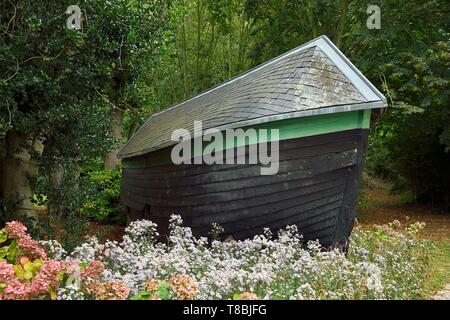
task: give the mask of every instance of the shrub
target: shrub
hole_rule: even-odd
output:
[[[91,219],[104,222],[116,222],[123,221],[124,217],[122,214],[123,207],[120,201],[120,181],[121,173],[120,171],[106,170],[97,170],[88,173],[88,178],[92,186],[93,190],[91,194],[80,210],[80,213]]]

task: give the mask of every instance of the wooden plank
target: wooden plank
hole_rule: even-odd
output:
[[[367,138],[366,132],[353,131],[336,133],[335,141],[331,135],[305,138],[295,141],[283,142],[283,150],[280,145],[281,162],[279,174],[271,176],[260,176],[259,165],[215,166],[159,166],[142,169],[125,169],[121,185],[121,196],[125,205],[138,211],[150,206],[146,217],[163,224],[160,230],[164,231],[170,214],[181,214],[187,225],[192,226],[196,234],[206,235],[210,230],[212,221],[224,226],[226,233],[237,237],[254,235],[265,227],[280,228],[294,222],[309,237],[317,236],[326,243],[336,243],[347,237],[353,223],[359,177],[358,176],[364,156],[362,151],[355,153],[355,149],[364,151]]]
[[[310,188],[316,189],[322,187],[322,184],[339,179],[344,179],[347,170],[336,170],[328,173],[304,179],[291,179],[284,181],[279,181],[275,180],[272,184],[267,184],[257,185],[248,188],[242,187],[234,190],[232,189],[225,192],[220,191],[218,192],[213,189],[204,191],[196,194],[192,193],[187,194],[182,192],[178,193],[173,192],[167,193],[171,190],[154,190],[124,185],[125,191],[130,192],[130,197],[150,204],[163,206],[165,205],[172,206],[176,205],[185,206],[194,206],[203,205],[207,203],[213,203],[217,204],[223,202],[243,200],[286,191],[304,189],[305,193]]]
[[[304,206],[294,205],[284,208],[278,212],[263,216],[256,216],[247,219],[232,221],[220,225],[225,228],[225,234],[234,234],[239,231],[254,229],[262,229],[267,227],[274,231],[278,228],[284,227],[290,224],[308,225],[313,224],[319,219],[334,217],[335,219],[343,200],[332,198],[327,201],[322,200],[318,201],[315,201]],[[211,228],[211,224],[207,224],[198,226],[192,224],[193,229],[208,232]]]
[[[228,171],[212,172],[196,176],[183,178],[172,178],[162,179],[157,181],[153,180],[140,180],[139,184],[146,187],[151,187],[156,189],[173,188],[179,187],[194,188],[197,186],[204,186],[207,184],[222,182],[228,182],[236,180],[257,179],[262,179],[268,176],[262,176],[260,172],[261,166],[255,165],[250,167],[236,168]],[[350,150],[335,154],[327,154],[307,159],[284,161],[279,163],[279,171],[276,176],[288,175],[295,171],[301,170],[300,175],[305,178],[324,172],[330,171],[351,166],[356,164],[357,154],[355,150]],[[138,183],[137,177],[129,176],[124,181],[124,183],[132,183],[129,181],[134,181]]]

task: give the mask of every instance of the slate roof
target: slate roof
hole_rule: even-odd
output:
[[[119,153],[119,157],[124,158],[140,155],[175,144],[171,139],[172,130],[183,128],[192,132],[194,121],[202,121],[203,130],[214,127],[220,129],[241,127],[247,125],[295,117],[351,110],[386,107],[386,99],[345,57],[324,35],[310,42],[203,93],[151,116],[123,148]]]

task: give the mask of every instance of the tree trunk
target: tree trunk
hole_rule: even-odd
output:
[[[8,207],[8,210],[18,216],[23,215],[37,219],[36,213],[34,210],[32,201],[33,191],[33,180],[37,177],[38,171],[38,166],[37,161],[26,147],[30,141],[28,136],[12,131],[6,136],[6,155],[3,164],[3,170],[2,183],[4,200]],[[35,142],[33,147],[38,156],[42,155],[43,147],[42,142]]]
[[[317,4],[316,1],[317,0],[313,0],[311,3],[311,16],[312,14],[311,21],[312,37],[315,38],[318,36],[318,24],[317,17],[315,13]]]
[[[115,144],[122,142],[124,132],[122,123],[123,119],[124,111],[125,110],[115,107],[111,110],[110,117],[111,121],[109,133],[109,137],[113,139]],[[111,151],[106,154],[104,161],[104,168],[107,169],[116,170],[119,163],[120,162],[117,156],[117,154],[120,148],[116,147]]]
[[[49,174],[49,178],[51,185],[54,190],[59,190],[61,186],[64,175],[64,169],[61,167],[57,167],[59,168],[52,169],[50,173]]]
[[[188,23],[186,14],[183,14],[182,32],[183,54],[183,72],[184,92],[184,99],[185,97],[186,99],[189,94],[188,73],[188,57],[187,38],[187,34],[186,27],[187,23]],[[183,0],[183,7],[185,7],[185,3]]]
[[[340,3],[340,15],[338,27],[336,31],[334,42],[337,47],[339,48],[341,47],[341,43],[342,37],[343,36],[346,24],[348,9],[349,4],[349,0],[341,0]]]
[[[138,124],[134,121],[133,121],[130,126],[127,136],[127,140],[130,140],[131,138],[136,132],[138,128]]]

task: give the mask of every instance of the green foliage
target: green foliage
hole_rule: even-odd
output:
[[[152,300],[153,295],[149,292],[145,291],[140,291],[142,292],[139,292],[134,296],[131,297],[130,300]]]
[[[345,29],[345,19],[347,19],[348,5],[351,1],[331,0],[308,0],[304,1],[288,0],[268,0],[264,1],[252,0],[245,1],[246,12],[249,17],[255,21],[255,31],[253,35],[254,41],[250,55],[258,63],[262,63],[274,57],[300,45],[320,35],[325,34],[339,46]],[[364,5],[364,10],[368,6]]]
[[[5,243],[8,239],[8,237],[7,236],[4,240],[2,245],[0,249],[0,262],[2,261],[4,262],[15,263],[20,252],[19,251],[16,240],[11,240],[8,245],[5,245]]]
[[[40,229],[37,238],[40,239],[56,239],[61,244],[64,249],[71,250],[82,243],[83,239],[89,231],[89,219],[78,212],[68,212],[64,214],[50,214],[40,219]]]
[[[81,214],[98,221],[107,222],[118,222],[123,221],[125,215],[122,214],[123,207],[120,201],[120,183],[121,171],[105,170],[100,170],[94,171],[88,173],[89,182],[93,185],[94,189],[92,193],[88,197],[87,201],[80,210]]]
[[[6,232],[5,232],[2,230],[0,230],[0,243],[2,243],[6,241],[7,240],[7,236]]]
[[[234,295],[233,293],[232,300],[241,300],[241,295],[237,293],[235,293]]]
[[[101,0],[78,1],[82,14],[82,30],[69,30],[65,27],[68,16],[64,10],[74,2],[66,1],[40,1],[26,2],[13,0],[0,3],[0,29],[2,33],[0,42],[0,159],[9,147],[8,132],[17,132],[33,141],[43,142],[44,148],[43,155],[32,153],[40,163],[39,193],[47,196],[46,203],[52,211],[58,212],[58,218],[70,220],[76,216],[86,195],[86,191],[81,188],[80,168],[106,153],[114,142],[108,135],[111,108],[138,110],[148,103],[147,74],[151,73],[158,56],[159,49],[164,45],[168,23],[165,1],[129,0],[116,0],[109,2]],[[54,178],[61,174],[62,183],[54,183]]]
[[[162,109],[218,84],[250,68],[254,64],[248,52],[252,44],[251,34],[254,27],[253,21],[245,14],[245,0],[193,0],[187,1],[175,0],[170,7],[173,28],[168,34],[168,41],[162,49],[161,54],[154,71],[148,80],[151,85],[148,93],[151,97],[149,108],[145,110],[144,119],[153,112]]]
[[[169,283],[162,281],[161,281],[154,292],[145,291],[141,291],[139,292],[134,296],[129,299],[131,300],[170,300],[176,298],[176,294],[171,287]]]
[[[169,284],[167,283],[160,283],[155,293],[157,296],[164,300],[170,299],[171,296],[173,296],[173,293]]]
[[[391,142],[394,133],[390,126],[384,122],[380,122],[375,126],[370,129],[370,132],[368,144],[368,152],[367,152],[365,168],[369,174],[373,176],[387,178],[387,177],[392,178],[393,175],[392,160],[390,157],[389,143]]]
[[[350,57],[369,79],[380,87],[388,98],[389,108],[383,115],[371,132],[367,162],[367,167],[370,173],[380,176],[389,177],[396,181],[396,189],[409,189],[413,191],[416,200],[421,200],[437,205],[450,205],[449,165],[450,161],[448,133],[450,129],[450,102],[449,96],[450,62],[448,32],[449,19],[444,12],[449,11],[449,2],[437,0],[435,1],[416,1],[413,6],[409,1],[381,2],[382,10],[382,29],[374,31],[368,30],[363,23],[352,23],[352,27],[345,38],[345,44],[349,49]],[[361,21],[365,14],[358,1],[353,3],[352,19]]]
[[[18,264],[13,267],[15,274],[15,275],[18,279],[24,281],[22,280],[28,281],[38,274],[43,262],[41,259],[36,259],[33,261],[29,261],[21,265]]]

